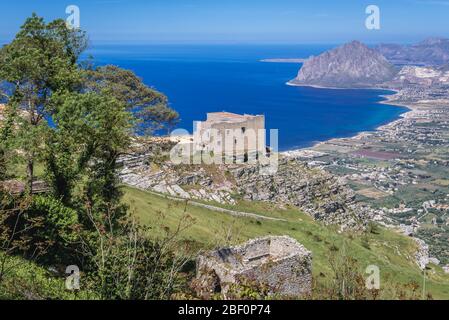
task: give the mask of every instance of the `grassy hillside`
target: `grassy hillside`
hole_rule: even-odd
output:
[[[0,283],[0,300],[27,300],[31,299],[36,300],[45,299],[56,300],[97,299],[94,295],[86,291],[73,292],[66,290],[65,281],[64,277],[58,277],[48,270],[43,267],[19,257],[14,257],[8,256],[5,261],[5,273]],[[0,257],[3,262],[3,255],[0,251]],[[82,283],[82,275],[79,283]]]
[[[313,270],[315,278],[318,282],[324,282],[329,280],[332,273],[329,263],[329,257],[332,252],[344,252],[357,260],[362,271],[369,265],[376,265],[380,268],[381,276],[381,286],[397,282],[402,284],[414,282],[422,286],[424,277],[414,261],[416,246],[415,242],[408,238],[386,229],[380,227],[376,233],[370,233],[363,237],[346,234],[340,234],[332,228],[323,226],[295,208],[278,209],[271,205],[263,203],[241,202],[237,208],[241,211],[282,218],[288,221],[279,221],[257,220],[249,218],[238,218],[225,214],[189,205],[128,187],[125,190],[125,199],[141,222],[151,227],[151,236],[157,237],[163,234],[164,228],[175,229],[181,220],[188,216],[193,225],[181,233],[184,240],[191,242],[198,249],[213,248],[221,245],[241,243],[251,238],[269,235],[287,235],[296,239],[313,253]],[[434,266],[427,270],[426,289],[436,299],[449,299],[449,277],[438,267]]]

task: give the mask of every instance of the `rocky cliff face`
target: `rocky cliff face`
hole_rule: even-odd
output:
[[[305,62],[296,79],[289,82],[293,85],[318,86],[323,87],[341,88],[374,87],[379,84],[393,79],[397,72],[394,66],[392,65],[378,52],[369,48],[356,40],[343,46],[326,52],[316,57],[312,57]]]
[[[243,166],[232,171],[237,183],[239,193],[243,195],[244,199],[252,201],[265,201],[283,205],[290,204],[300,208],[314,218],[328,225],[339,225],[341,230],[362,230],[370,217],[369,209],[362,207],[355,203],[355,196],[352,190],[345,185],[341,180],[330,174],[318,169],[311,169],[306,164],[295,159],[284,158],[280,161],[278,171],[275,175],[269,176],[259,175],[260,166]]]
[[[225,169],[218,166],[182,165],[175,165],[169,161],[169,153],[174,144],[165,140],[159,141],[151,141],[137,146],[127,154],[122,156],[119,163],[122,167],[120,174],[121,181],[126,184],[144,190],[150,190],[155,192],[185,199],[212,201],[223,204],[235,204],[235,200],[231,196],[235,182],[230,175],[225,175]]]
[[[121,176],[122,182],[132,186],[185,199],[213,201],[217,203],[233,205],[237,204],[235,196],[251,201],[263,201],[273,203],[281,206],[292,205],[301,209],[316,219],[328,225],[339,225],[341,230],[361,230],[368,221],[369,210],[358,205],[354,200],[354,193],[339,179],[321,170],[309,168],[306,164],[293,158],[280,158],[279,168],[276,174],[269,176],[260,174],[261,167],[257,165],[175,165],[167,161],[155,166],[154,159],[161,156],[154,153],[155,147],[147,147],[139,153],[134,153],[122,158],[123,169]]]

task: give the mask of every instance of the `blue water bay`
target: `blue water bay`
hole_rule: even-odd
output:
[[[172,107],[180,113],[181,119],[179,127],[192,131],[193,121],[204,120],[207,112],[220,111],[265,115],[267,129],[279,129],[279,146],[281,150],[287,150],[310,146],[317,142],[339,137],[353,136],[359,132],[375,130],[379,126],[397,119],[407,109],[379,103],[388,92],[380,90],[337,90],[287,86],[286,82],[295,77],[301,65],[293,63],[266,63],[259,60],[269,58],[304,58],[321,53],[332,46],[277,45],[103,45],[91,48],[88,53],[93,55],[97,64],[114,64],[133,70],[149,85],[166,94]]]

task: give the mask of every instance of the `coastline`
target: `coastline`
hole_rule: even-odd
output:
[[[299,64],[303,63],[308,59],[306,58],[275,58],[271,59],[263,59],[259,60],[259,62],[272,63],[292,63]]]
[[[414,115],[418,109],[412,105],[407,105],[396,102],[393,98],[400,90],[381,88],[347,88],[327,87],[310,85],[306,85],[296,84],[290,81],[286,84],[290,86],[307,87],[319,89],[342,90],[386,90],[394,92],[388,95],[380,95],[378,96],[385,99],[376,103],[381,104],[390,105],[408,109],[409,110],[400,115],[399,119],[393,120],[385,124],[380,125],[373,130],[367,131],[361,131],[352,136],[336,138],[332,138],[324,141],[319,141],[308,147],[298,148],[293,149],[280,152],[281,155],[287,156],[291,156],[304,151],[313,149],[330,142],[344,139],[349,140],[353,139],[358,140],[369,135],[379,132],[386,131],[390,126],[394,126],[401,123],[409,117]]]
[[[378,102],[407,109],[398,119],[380,126],[376,130],[361,132],[352,137],[330,139],[318,143],[311,147],[294,150],[283,153],[286,157],[294,158],[334,174],[351,187],[360,202],[368,205],[372,211],[372,220],[409,237],[427,250],[425,264],[419,263],[420,269],[431,260],[436,261],[435,265],[446,266],[449,274],[449,255],[441,251],[431,251],[439,248],[438,238],[448,233],[439,228],[427,233],[418,233],[427,223],[438,224],[432,220],[425,220],[426,214],[419,214],[429,199],[435,199],[435,215],[441,217],[444,225],[449,198],[435,195],[435,190],[442,190],[442,194],[448,194],[447,175],[447,144],[449,98],[441,97],[434,98],[432,91],[422,95],[415,95],[405,90],[395,90],[387,89],[396,93],[381,96],[386,99]],[[416,261],[423,261],[419,252]],[[391,202],[382,199],[396,199]],[[400,210],[401,202],[405,208]],[[430,160],[429,154],[435,155]]]

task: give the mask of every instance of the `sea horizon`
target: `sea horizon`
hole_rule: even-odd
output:
[[[5,5],[0,36],[0,298],[5,301],[32,300],[153,301],[150,308],[176,318],[277,318],[307,307],[307,301],[352,301],[449,300],[449,21],[448,16],[449,0],[355,1],[299,1],[113,0],[62,2],[24,0]]]
[[[290,87],[286,83],[296,76],[302,64],[296,63],[284,63],[260,62],[264,59],[289,58],[306,58],[312,55],[317,55],[335,46],[331,44],[323,45],[242,45],[168,44],[162,45],[136,44],[130,45],[108,44],[91,46],[85,56],[92,55],[97,65],[113,64],[134,71],[147,84],[167,95],[171,107],[180,112],[181,120],[178,127],[192,132],[194,121],[204,120],[208,112],[225,111],[237,113],[262,114],[266,116],[266,129],[279,129],[279,151],[287,151],[310,147],[318,143],[337,138],[345,138],[355,136],[361,132],[374,131],[379,127],[399,119],[402,114],[409,110],[405,107],[395,106],[381,103],[391,91],[371,89],[356,89],[340,90],[306,87]]]

